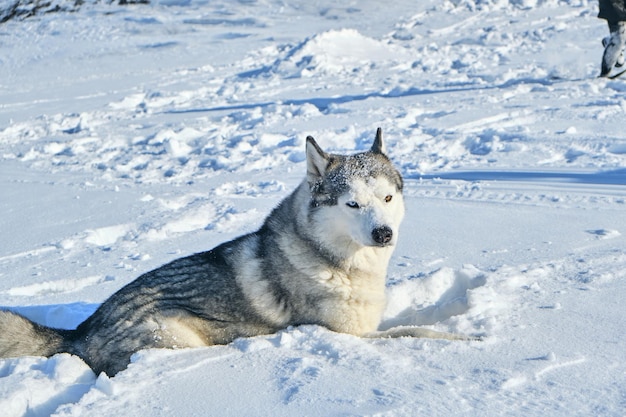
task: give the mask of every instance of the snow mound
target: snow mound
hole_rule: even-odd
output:
[[[408,55],[402,48],[384,41],[380,41],[363,35],[354,29],[329,30],[312,36],[294,46],[286,48],[273,64],[260,73],[267,72],[274,73],[286,78],[303,78],[333,74],[356,74],[363,73],[381,63],[407,59]]]
[[[397,326],[408,325],[432,325],[446,320],[451,317],[465,313],[469,310],[469,291],[483,285],[486,281],[485,275],[473,266],[467,264],[462,271],[449,268],[443,268],[425,276],[407,280],[400,284],[391,286],[388,292],[388,305],[381,328],[386,329]]]
[[[3,360],[0,364],[0,376],[3,380],[3,384],[0,390],[0,408],[4,416],[10,417],[17,416],[48,416],[54,413],[60,405],[77,401],[93,387],[95,376],[91,369],[80,359],[68,354],[61,354],[49,359],[43,358],[27,358]]]

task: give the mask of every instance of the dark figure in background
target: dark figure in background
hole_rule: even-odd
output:
[[[620,67],[624,65],[624,57],[623,50],[626,43],[626,0],[599,0],[599,12],[598,17],[607,20],[610,36],[603,38],[602,43],[605,49],[603,55],[600,76],[604,77],[609,76],[613,66]]]

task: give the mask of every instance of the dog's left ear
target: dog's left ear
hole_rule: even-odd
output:
[[[306,139],[306,148],[307,170],[307,179],[310,186],[313,187],[317,182],[325,173],[329,163],[330,157],[328,154],[321,149],[312,136],[308,136]]]
[[[379,127],[377,130],[375,140],[370,151],[374,153],[385,154],[386,154],[386,152],[382,136],[382,129]]]

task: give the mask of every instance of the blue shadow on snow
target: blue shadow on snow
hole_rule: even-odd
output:
[[[543,181],[576,183],[581,184],[626,185],[626,168],[620,169],[587,173],[549,172],[526,172],[504,171],[466,171],[419,175],[413,176],[416,179],[440,179],[474,181],[530,181],[539,182]]]

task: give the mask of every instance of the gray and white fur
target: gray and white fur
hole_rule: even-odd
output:
[[[79,356],[97,373],[116,374],[127,366],[133,353],[146,348],[181,348],[226,344],[237,338],[268,334],[290,326],[309,324],[322,325],[333,331],[368,337],[391,337],[410,336],[455,339],[467,339],[461,336],[412,327],[394,328],[383,332],[377,331],[385,305],[385,282],[387,267],[396,243],[400,224],[404,214],[402,177],[386,156],[380,128],[370,151],[347,156],[325,153],[310,136],[306,142],[307,178],[272,211],[259,230],[220,245],[211,250],[175,260],[141,276],[112,295],[88,318],[74,330],[51,329],[8,311],[0,311],[0,358],[29,355],[48,356],[64,351]]]

